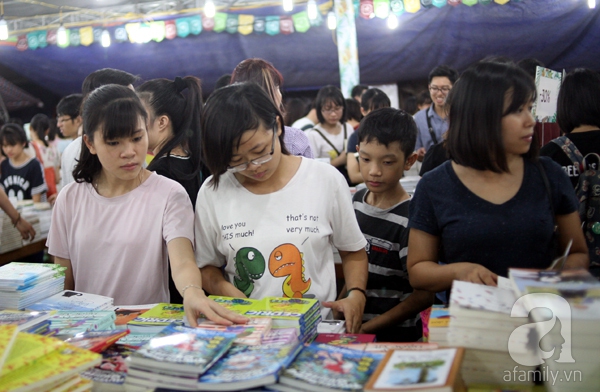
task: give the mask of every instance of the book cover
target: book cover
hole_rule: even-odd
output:
[[[16,325],[0,325],[0,372],[3,368],[4,363],[10,352],[18,333],[18,329]]]
[[[200,378],[197,386],[197,390],[214,391],[230,391],[245,390],[271,384],[277,381],[278,375],[294,358],[301,348],[299,343],[284,345],[240,346],[232,347],[229,352],[204,374]]]
[[[428,324],[429,328],[433,328],[448,327],[450,324],[450,317],[449,308],[442,305],[433,305],[431,311]]]
[[[238,298],[222,296],[209,295],[209,297],[220,305],[228,309],[240,314],[244,314],[253,307],[256,302],[261,302],[258,300],[247,298]]]
[[[114,311],[88,311],[84,312],[68,311],[58,311],[49,318],[51,324],[51,328],[59,329],[58,335],[65,336],[73,336],[79,333],[90,331],[115,329],[114,321],[116,317]]]
[[[299,324],[303,324],[313,316],[320,309],[318,300],[314,299],[304,298],[267,297],[254,303],[251,309],[244,314],[247,316],[260,316],[273,317],[275,326],[280,321],[288,321]]]
[[[296,342],[298,339],[298,330],[295,328],[279,328],[275,329],[271,329],[268,333],[264,335],[263,340],[263,345],[272,344],[290,344]]]
[[[453,280],[450,298],[450,314],[454,315],[454,307],[476,310],[482,310],[495,313],[501,313],[509,316],[516,300],[514,293],[508,290],[492,286],[488,286],[469,282]]]
[[[129,334],[129,330],[118,330],[114,330],[94,331],[90,331],[77,334],[74,336],[65,340],[66,343],[98,353],[101,353],[119,339]]]
[[[81,376],[98,384],[104,384],[116,386],[121,386],[125,381],[128,370],[126,359],[131,355],[132,349],[125,346],[114,344],[102,352],[102,360],[100,364],[81,373]]]
[[[367,343],[364,351],[373,352],[386,352],[390,350],[407,350],[409,351],[414,350],[418,351],[425,350],[432,350],[438,348],[438,344],[434,343],[406,342],[408,343],[380,342],[382,343]]]
[[[459,372],[464,352],[464,348],[448,348],[433,350],[414,351],[394,350],[388,352],[364,388],[365,392],[382,391],[405,391],[452,392],[460,376]]]
[[[19,331],[22,331],[32,327],[46,320],[52,316],[56,312],[47,312],[27,311],[11,310],[7,309],[5,310],[0,310],[0,325],[4,325],[13,324],[18,326]]]
[[[130,348],[136,349],[148,342],[158,334],[155,333],[131,333],[117,340],[116,344],[121,345],[127,346]]]
[[[280,379],[281,384],[309,391],[312,387],[318,387],[322,390],[361,390],[373,372],[383,356],[377,353],[370,353],[324,344],[312,344],[304,347],[291,364],[282,373]]]
[[[159,303],[148,311],[143,313],[131,321],[127,323],[128,328],[133,332],[148,333],[147,331],[158,332],[168,325],[174,323],[178,325],[183,325],[184,312],[183,305],[177,304]]]
[[[63,382],[75,375],[101,362],[101,355],[68,344],[64,344],[64,346],[45,355],[5,375],[0,377],[0,384],[3,390],[9,391],[21,388],[34,391],[41,390],[46,390],[45,386]]]
[[[61,292],[37,302],[27,307],[30,310],[46,311],[49,310],[74,311],[89,311],[102,310],[110,308],[112,309],[113,299],[109,297],[94,294],[86,293],[70,290],[65,290]]]
[[[368,343],[375,342],[377,336],[373,334],[347,334],[325,333],[319,333],[314,341],[316,343],[324,343],[332,345],[346,345]]]
[[[236,324],[229,326],[220,325],[205,319],[200,319],[197,328],[233,333],[237,336],[233,343],[237,345],[258,345],[262,343],[263,336],[271,330],[272,318],[262,317],[254,317],[249,319],[246,324]]]
[[[20,332],[17,336],[12,348],[5,361],[4,366],[0,373],[0,377],[5,375],[42,357],[64,346],[64,342],[56,338]]]
[[[151,304],[149,305],[143,305],[125,306],[117,307],[114,311],[116,316],[115,323],[116,328],[121,329],[127,329],[127,324],[151,309],[158,304]]]
[[[545,292],[559,295],[566,298],[579,297],[600,297],[600,282],[585,269],[551,270],[523,269],[511,268],[509,271],[509,277],[512,282],[516,292],[519,296],[529,293],[534,293]]]
[[[153,368],[200,375],[226,352],[233,343],[236,336],[235,334],[186,327],[173,325],[169,325],[147,343],[141,347],[129,358],[133,367],[144,368]]]
[[[57,264],[28,263],[20,262],[12,262],[0,267],[0,288],[3,290],[9,290],[16,291],[21,290],[45,279],[56,277],[64,277],[66,268]]]

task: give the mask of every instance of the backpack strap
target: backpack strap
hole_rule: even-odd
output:
[[[317,132],[327,143],[328,144],[335,150],[338,155],[338,157],[341,153],[340,152],[328,138],[320,131],[316,128],[313,128],[313,130]],[[347,136],[347,132],[345,124],[343,124],[344,132],[344,147],[346,144]]]
[[[434,143],[434,144],[438,144],[438,141],[432,126],[431,121],[429,116],[429,112],[431,111],[432,104],[426,112],[426,119],[428,128],[431,138]]]
[[[580,173],[583,168],[584,158],[581,152],[577,148],[573,142],[566,136],[562,136],[551,140],[560,147],[563,152],[567,155],[574,165],[577,165],[580,169]]]

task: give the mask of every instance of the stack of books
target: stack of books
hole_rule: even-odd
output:
[[[46,238],[49,231],[50,226],[51,222],[52,210],[51,204],[47,202],[42,202],[38,203],[34,203],[31,205],[23,206],[22,211],[22,215],[28,217],[26,218],[29,222],[29,216],[34,216],[39,222],[39,232],[37,227],[36,229],[36,239],[42,238]]]
[[[6,253],[13,250],[21,248],[23,245],[23,240],[21,235],[19,231],[14,227],[12,222],[9,216],[3,212],[0,212],[1,219],[0,242],[0,253]]]
[[[430,312],[427,325],[428,327],[428,336],[427,341],[438,345],[442,347],[447,347],[449,345],[447,336],[450,324],[450,312],[449,307],[442,305],[433,305]]]
[[[132,349],[126,346],[117,344],[114,344],[102,352],[102,363],[81,373],[81,377],[93,381],[93,392],[114,392],[125,391],[124,385],[127,375],[128,368],[126,360],[132,353]]]
[[[467,385],[482,383],[491,383],[495,385],[507,384],[506,369],[515,369],[527,372],[535,370],[535,366],[522,364],[530,364],[535,363],[537,359],[534,351],[528,346],[529,340],[529,335],[533,332],[533,328],[526,317],[511,317],[511,312],[517,298],[511,290],[500,287],[495,287],[454,280],[451,291],[450,310],[450,325],[447,336],[449,346],[465,346],[466,350],[462,366],[462,375]],[[533,386],[533,380],[509,380],[511,385],[522,383]]]
[[[246,324],[236,324],[229,326],[220,325],[208,320],[203,320],[199,322],[197,328],[233,333],[237,336],[234,341],[234,345],[258,345],[262,344],[264,336],[271,330],[272,322],[272,318],[260,317],[250,318]]]
[[[56,264],[42,264],[13,262],[0,267],[0,309],[24,309],[32,304],[57,293],[64,289],[65,272],[66,268]]]
[[[509,274],[516,294],[520,296],[525,307],[524,314],[528,314],[531,321],[535,327],[536,333],[532,338],[532,345],[538,349],[542,364],[539,373],[548,391],[585,392],[597,391],[600,384],[600,360],[598,356],[600,344],[600,283],[585,269],[558,270],[544,270],[510,269]]]
[[[113,310],[113,298],[94,294],[86,293],[70,290],[65,290],[61,292],[37,302],[27,307],[28,310],[46,311],[50,310],[73,311],[90,311]]]
[[[16,325],[19,331],[41,334],[49,330],[50,322],[48,319],[57,312],[53,311],[40,312],[38,311],[22,311],[6,309],[7,310],[0,310],[0,325]]]
[[[56,335],[65,339],[72,337],[82,332],[95,331],[115,330],[115,321],[116,317],[114,311],[100,311],[82,312],[58,311],[50,317],[50,328],[54,330]]]
[[[0,373],[0,390],[5,391],[21,390],[26,391],[45,391],[56,390],[65,391],[78,385],[76,390],[91,390],[91,383],[87,380],[82,380],[78,374],[100,363],[101,358],[99,354],[73,346],[55,338],[19,332],[8,351],[4,364]],[[0,340],[4,339],[0,333]]]
[[[127,327],[131,332],[133,334],[156,334],[163,330],[167,326],[171,324],[180,325],[184,325],[184,312],[183,305],[177,304],[159,303],[147,311],[139,315],[132,320],[127,322]]]
[[[232,345],[236,335],[229,333],[171,325],[165,328],[155,337],[128,357],[128,375],[124,386],[138,387],[158,387],[193,390],[198,385],[198,378],[227,352]]]

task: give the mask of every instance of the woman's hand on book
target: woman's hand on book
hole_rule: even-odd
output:
[[[204,317],[218,324],[226,325],[239,324],[245,324],[248,320],[248,318],[230,310],[225,308],[214,301],[206,297],[202,290],[194,290],[194,292],[189,291],[184,298],[184,310],[190,326],[197,327],[197,322],[198,318]]]
[[[465,281],[480,284],[491,286],[497,286],[498,275],[497,275],[481,265],[467,262],[453,264],[458,268],[456,274],[456,280]]]

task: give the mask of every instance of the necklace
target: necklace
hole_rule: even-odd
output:
[[[145,178],[145,171],[146,170],[142,169],[139,174],[138,177],[139,183],[133,188],[125,193],[132,191],[138,187],[142,184]],[[97,179],[96,180],[92,185],[98,194],[101,195],[98,188],[98,180],[100,176],[99,176],[95,178]]]

